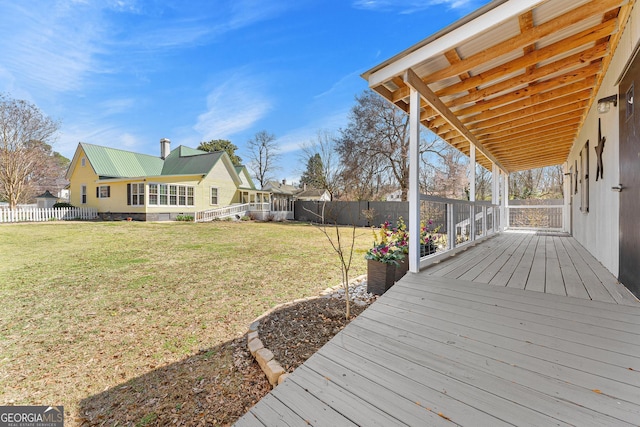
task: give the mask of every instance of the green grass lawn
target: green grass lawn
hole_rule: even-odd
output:
[[[326,238],[318,229],[307,224],[284,223],[224,222],[205,223],[75,222],[46,223],[1,225],[0,233],[0,404],[33,405],[64,404],[72,426],[81,400],[145,374],[151,370],[179,361],[203,349],[212,348],[243,334],[252,320],[274,305],[313,294],[341,282],[339,263]],[[351,277],[366,273],[364,254],[371,242],[371,231],[359,228]]]

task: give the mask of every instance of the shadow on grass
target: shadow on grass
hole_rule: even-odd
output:
[[[164,426],[168,425],[189,426],[203,426],[230,425],[240,417],[263,396],[272,389],[263,373],[246,349],[245,337],[229,341],[172,364],[161,367],[80,401],[78,426]]]

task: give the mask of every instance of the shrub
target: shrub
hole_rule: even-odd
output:
[[[71,203],[63,202],[58,202],[53,205],[53,208],[73,208],[76,207],[70,204]]]
[[[253,219],[250,216],[246,215],[244,217],[243,215],[240,219],[243,221],[249,221]]]
[[[177,215],[175,219],[177,221],[179,221],[190,222],[194,220],[194,217],[191,215]]]

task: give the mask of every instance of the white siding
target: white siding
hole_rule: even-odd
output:
[[[595,101],[569,156],[567,168],[572,167],[579,158],[580,152],[586,141],[589,140],[589,213],[580,213],[580,190],[573,197],[572,209],[574,237],[598,259],[607,269],[617,276],[619,271],[619,194],[610,189],[620,183],[619,168],[619,140],[618,107],[612,107],[608,113],[598,114]],[[640,8],[635,7],[596,98],[597,99],[619,93],[616,83],[622,72],[637,43],[640,32]],[[604,178],[595,182],[597,157],[594,148],[598,143],[598,121],[600,117],[602,134],[606,139],[603,155]]]

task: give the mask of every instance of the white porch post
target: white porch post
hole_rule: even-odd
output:
[[[419,149],[420,127],[420,94],[414,89],[410,87],[410,114],[409,118],[410,136],[409,163],[409,248],[409,271],[415,273],[419,272],[420,266],[420,200],[419,177]]]
[[[470,202],[475,202],[476,194],[476,148],[474,144],[470,142],[470,159],[469,166],[470,170],[469,197]],[[473,203],[470,206],[470,214],[469,218],[470,232],[470,239],[475,241],[476,237],[476,233],[475,206]]]
[[[495,163],[492,163],[492,205],[499,205],[499,187],[500,171],[498,167]]]
[[[503,219],[502,223],[503,225],[503,229],[507,229],[509,226],[509,214],[508,210],[509,188],[509,174],[505,172],[504,177],[504,184],[503,207]]]
[[[493,211],[493,216],[492,227],[493,231],[498,231],[497,220],[494,206],[499,204],[499,189],[500,171],[497,165],[492,162],[492,205],[495,205],[490,207]]]
[[[564,200],[563,215],[563,231],[570,233],[572,233],[571,226],[571,215],[572,215],[570,203],[571,191],[571,184],[573,177],[569,173],[569,167],[567,162],[563,166],[563,196]]]
[[[469,165],[470,169],[470,181],[469,186],[470,184],[469,198],[471,202],[475,202],[476,194],[476,148],[474,144],[470,144],[470,161]]]

